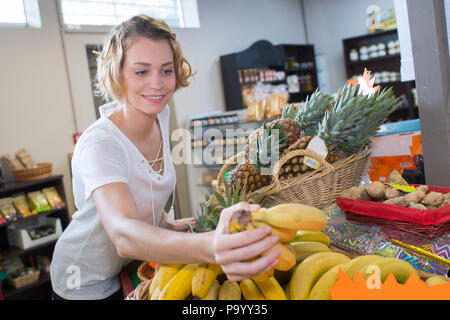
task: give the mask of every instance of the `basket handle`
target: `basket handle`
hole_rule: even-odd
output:
[[[321,165],[317,171],[331,172],[334,171],[334,167],[329,163],[321,156],[315,152],[309,149],[301,149],[299,150],[295,150],[284,155],[275,165],[273,169],[272,178],[272,185],[278,185],[279,181],[279,172],[283,165],[292,158],[298,156],[307,156],[314,159],[318,161]]]
[[[244,155],[245,157],[245,151],[241,151],[233,156],[227,160],[219,171],[217,180],[218,182],[218,186],[220,186],[222,184],[224,176],[227,171],[238,159],[243,157]]]

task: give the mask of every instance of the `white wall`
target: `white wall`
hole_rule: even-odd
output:
[[[85,44],[99,44],[106,33],[89,34],[85,33],[61,33],[57,13],[57,0],[39,0],[42,21],[43,25],[42,29],[0,29],[0,92],[2,99],[0,103],[0,153],[14,153],[18,148],[25,147],[38,162],[49,161],[54,162],[54,174],[63,174],[71,213],[74,212],[68,158],[68,154],[73,151],[72,134],[86,129],[95,119],[95,113],[85,48]],[[190,87],[175,94],[173,101],[179,127],[184,127],[189,115],[224,109],[224,101],[219,62],[219,55],[244,50],[257,40],[266,39],[275,44],[286,43],[304,43],[305,37],[299,0],[245,0],[198,0],[201,29],[174,29],[184,49],[185,54],[198,74]],[[189,186],[190,190],[203,191],[195,187]]]
[[[336,91],[341,85],[345,84],[346,79],[345,64],[342,39],[367,34],[366,17],[366,10],[369,5],[377,5],[382,9],[394,8],[394,0],[388,0],[302,0],[304,4],[304,12],[306,24],[306,29],[309,43],[314,45],[315,49],[316,55],[324,55],[326,64],[329,71],[330,85],[331,92]]]
[[[40,0],[42,24],[42,29],[0,28],[0,153],[8,153],[13,154],[20,148],[25,147],[37,162],[52,162],[54,166],[53,174],[64,174],[64,183],[71,213],[73,211],[68,156],[73,147],[72,134],[75,131],[69,91],[67,74],[65,67],[62,44],[58,27],[57,11],[52,1]]]
[[[191,86],[175,94],[174,99],[174,104],[177,114],[177,119],[180,127],[186,127],[186,122],[190,115],[210,112],[214,110],[225,111],[225,104],[223,92],[219,58],[222,55],[244,50],[256,41],[263,39],[270,41],[275,45],[285,43],[304,44],[306,39],[303,26],[301,4],[299,0],[245,0],[198,0],[200,24],[200,29],[176,29],[177,35],[186,57],[197,72]],[[207,188],[197,186],[201,181],[202,169],[187,166],[188,185],[191,202],[191,212],[196,213],[199,209],[198,203],[205,199],[204,194],[212,191]]]

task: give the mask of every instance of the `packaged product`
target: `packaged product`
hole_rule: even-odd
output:
[[[25,167],[26,168],[32,169],[38,167],[30,155],[26,150],[27,149],[21,148],[23,149],[19,149],[16,153],[16,156],[19,160]]]
[[[8,165],[11,170],[23,169],[24,167],[20,161],[9,154],[3,154],[2,156],[6,161]]]
[[[60,208],[64,206],[65,205],[55,187],[51,187],[47,188],[44,188],[42,191],[44,194],[50,206],[54,209]]]
[[[44,195],[41,191],[32,191],[34,192],[29,192],[27,195],[28,201],[30,205],[32,210],[37,213],[46,211],[50,211],[52,209]]]
[[[8,220],[13,220],[17,219],[17,215],[16,210],[13,204],[12,198],[10,197],[6,197],[8,198],[4,198],[0,199],[0,211],[3,216]]]
[[[16,209],[18,214],[23,218],[25,218],[31,215],[31,211],[28,205],[25,194],[20,194],[12,196],[12,200],[14,205]]]

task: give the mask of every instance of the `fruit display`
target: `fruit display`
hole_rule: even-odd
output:
[[[263,170],[274,164],[270,162],[275,156],[281,157],[295,150],[305,150],[313,136],[318,136],[323,140],[328,150],[325,160],[331,164],[349,156],[359,151],[370,144],[370,140],[397,105],[398,99],[394,96],[392,88],[386,89],[379,92],[373,86],[373,82],[370,78],[370,73],[366,70],[360,85],[347,84],[334,94],[329,95],[317,90],[307,98],[304,104],[297,108],[293,105],[286,105],[280,118],[265,124],[250,135],[247,140],[245,150],[245,162],[239,164],[230,172],[229,183],[233,189],[239,183],[242,188],[245,181],[247,190],[253,192],[269,184],[272,180],[271,173]],[[279,179],[284,180],[300,176],[306,172],[314,169],[304,164],[304,156],[296,156],[285,163],[279,172]]]

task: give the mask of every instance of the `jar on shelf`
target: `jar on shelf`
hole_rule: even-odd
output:
[[[359,49],[359,56],[360,60],[367,60],[369,59],[369,55],[368,48],[369,47],[363,46]]]
[[[376,44],[374,44],[369,47],[369,58],[377,58],[378,56],[378,49]]]
[[[359,55],[356,49],[352,49],[349,54],[349,57],[350,61],[357,61],[359,59]]]
[[[388,50],[388,54],[391,55],[397,54],[397,50],[396,41],[392,40],[388,42],[387,46]]]

